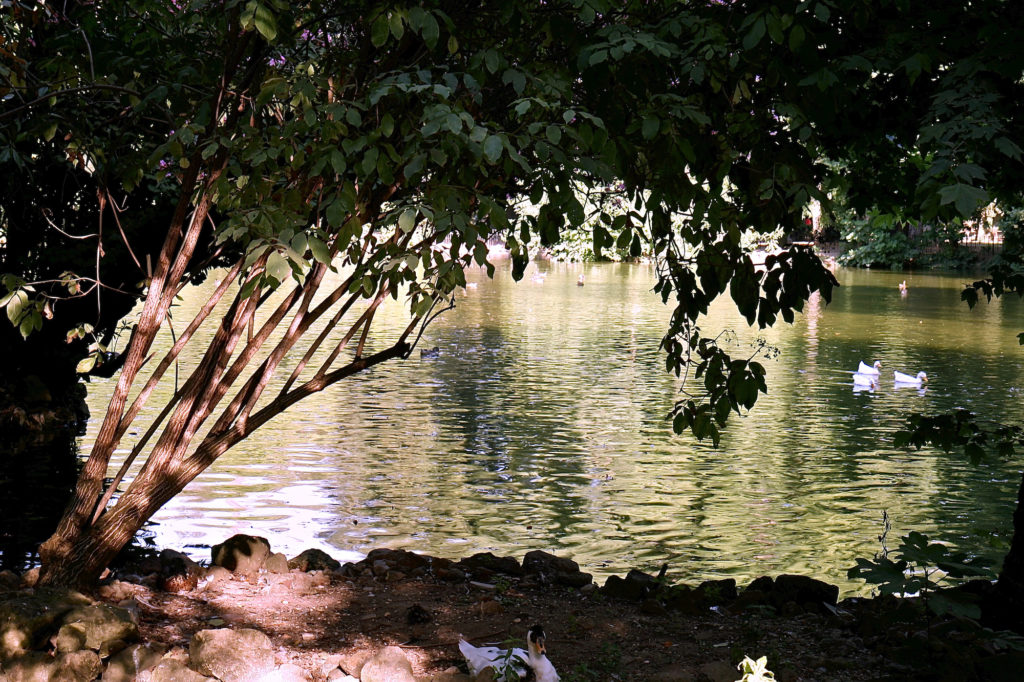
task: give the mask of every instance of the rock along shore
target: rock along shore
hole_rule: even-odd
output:
[[[685,680],[730,682],[740,677],[735,665],[745,655],[766,655],[779,680],[1016,680],[1024,660],[1019,652],[965,625],[928,617],[914,599],[838,599],[839,587],[803,575],[762,576],[741,590],[731,578],[686,587],[636,569],[598,585],[570,559],[539,551],[528,552],[521,561],[484,552],[457,561],[391,549],[374,549],[360,562],[342,564],[320,550],[310,549],[290,559],[273,551],[267,539],[239,534],[212,548],[209,566],[201,566],[180,552],[166,550],[117,569],[92,595],[36,587],[37,569],[23,575],[0,573],[0,682],[39,680],[246,681],[449,682],[491,679],[489,671],[470,678],[455,645],[461,636],[476,644],[517,639],[536,621],[548,631],[548,653],[564,680]]]

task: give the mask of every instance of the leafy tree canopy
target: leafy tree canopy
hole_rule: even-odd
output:
[[[162,239],[146,281],[145,300],[104,425],[61,527],[43,549],[50,581],[71,582],[91,576],[149,515],[233,444],[286,407],[368,366],[409,353],[413,331],[464,282],[465,267],[487,266],[487,238],[504,236],[521,277],[531,237],[555,244],[565,228],[596,218],[593,249],[648,249],[658,261],[657,291],[676,307],[663,343],[670,372],[695,368],[704,390],[677,403],[673,427],[715,440],[731,414],[750,408],[765,388],[763,367],[751,359],[735,360],[697,327],[698,317],[726,291],[748,322],[766,326],[792,317],[815,290],[827,299],[835,280],[813,255],[793,248],[756,269],[740,243],[744,234],[797,226],[808,200],[828,201],[827,189],[842,184],[851,200],[931,216],[969,215],[993,197],[1015,190],[1020,170],[1020,55],[1006,54],[1022,21],[1015,4],[996,0],[922,6],[899,0],[741,2],[612,1],[359,3],[334,0],[113,1],[98,3],[15,2],[4,17],[0,90],[0,159],[5,175],[32,178],[54,164],[88,190],[72,194],[2,193],[2,230],[30,235],[39,264],[55,261],[56,228],[39,216],[103,220],[113,206],[129,207],[135,229]],[[132,405],[126,400],[176,293],[214,258],[230,265],[230,277],[153,372],[155,382],[223,296],[233,300],[203,361],[160,416],[167,419],[141,471],[115,506],[101,518],[103,481],[111,454],[152,389],[149,382]],[[41,327],[66,287],[82,287],[82,267],[47,283],[31,266],[5,260],[8,316],[26,335]],[[266,407],[255,408],[276,369],[317,319],[335,328],[350,315],[341,343],[318,335],[280,393]],[[367,343],[375,311],[389,298],[406,300],[412,321],[391,345]],[[332,268],[342,273],[344,283],[325,294],[318,290]],[[625,199],[630,209],[612,214],[602,208],[608,198]],[[215,425],[196,445],[193,434],[211,417]],[[270,321],[256,329],[252,322],[263,307]]]

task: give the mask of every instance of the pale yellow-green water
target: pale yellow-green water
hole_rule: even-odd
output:
[[[669,312],[653,292],[653,270],[639,265],[538,263],[517,284],[501,265],[493,282],[481,270],[468,273],[477,286],[458,295],[457,306],[428,328],[419,348],[439,347],[439,356],[388,363],[300,403],[231,451],[161,511],[149,529],[156,543],[207,557],[206,547],[236,532],[258,533],[289,555],[315,545],[345,561],[382,545],[459,558],[481,550],[516,556],[536,548],[572,557],[597,577],[668,563],[671,577],[689,582],[732,576],[742,583],[763,574],[808,573],[836,583],[847,593],[863,591],[862,583],[846,581],[846,568],[877,551],[883,509],[894,521],[889,547],[914,529],[998,561],[1008,543],[1020,464],[995,460],[974,467],[959,453],[896,450],[891,441],[907,413],[969,408],[988,419],[1020,421],[1024,365],[1016,334],[1024,329],[1021,302],[1004,299],[969,310],[958,298],[967,276],[839,270],[840,287],[827,307],[816,296],[794,323],[761,332],[747,327],[726,304],[713,307],[704,330],[735,329],[734,354],[747,355],[758,336],[781,350],[777,358],[766,360],[769,390],[751,415],[733,420],[718,449],[672,433],[665,417],[678,395],[679,381],[666,373],[659,343]],[[856,391],[851,374],[860,360],[884,363],[878,389]],[[113,384],[93,382],[89,402],[95,416],[81,447],[87,452]],[[188,293],[175,315],[179,329],[213,288],[211,281]],[[892,370],[915,374],[923,369],[931,380],[926,389],[895,388]],[[382,321],[383,329],[397,329],[406,317],[399,304]],[[896,284],[905,278],[909,291],[901,297]],[[190,356],[182,361],[182,373],[197,360]]]

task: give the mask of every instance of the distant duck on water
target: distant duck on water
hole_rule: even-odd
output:
[[[905,374],[895,370],[894,374],[894,378],[897,385],[921,386],[924,383],[928,383],[928,378],[926,373],[922,371],[914,375]]]
[[[878,375],[874,375],[859,373],[855,373],[853,377],[855,387],[877,388],[878,382]]]
[[[862,361],[859,364],[857,371],[858,374],[879,376],[882,365],[880,361],[875,361],[871,367]]]
[[[436,358],[440,356],[440,348],[436,346],[428,349],[421,349],[420,354],[422,358]]]
[[[580,274],[577,280],[577,286],[584,286],[585,284],[585,278],[584,274]]]
[[[907,291],[907,287],[906,282],[904,279],[903,281],[899,283],[898,287],[901,295],[906,295]]]

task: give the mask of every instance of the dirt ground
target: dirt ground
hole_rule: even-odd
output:
[[[749,611],[737,615],[724,610],[693,616],[663,610],[655,605],[609,598],[592,589],[585,591],[504,577],[487,584],[464,581],[442,581],[431,576],[391,578],[371,575],[344,577],[337,573],[292,573],[279,576],[264,574],[248,579],[236,577],[201,583],[194,589],[176,593],[131,586],[144,640],[185,647],[195,631],[213,627],[253,627],[267,634],[278,648],[278,663],[292,662],[308,671],[314,681],[325,680],[332,669],[357,670],[361,661],[386,645],[401,646],[419,677],[466,667],[456,645],[460,635],[477,644],[522,640],[529,626],[540,622],[546,630],[548,654],[564,682],[583,681],[706,680],[727,682],[741,678],[735,664],[745,656],[766,657],[778,680],[807,681],[915,680],[909,671],[874,652],[858,635],[840,609],[838,615],[801,614],[785,617]],[[121,601],[126,594],[107,590],[108,601]]]

